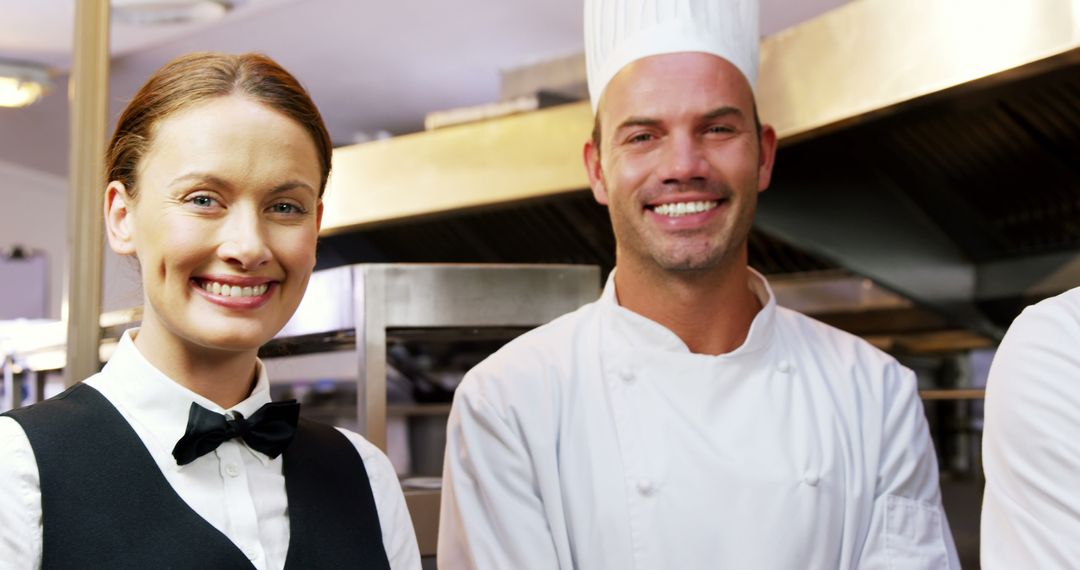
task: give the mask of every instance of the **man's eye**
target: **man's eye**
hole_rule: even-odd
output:
[[[213,206],[215,202],[214,199],[208,196],[196,196],[190,199],[192,204],[201,207],[209,207]]]
[[[708,132],[714,134],[732,134],[736,132],[734,128],[730,126],[726,125],[713,125],[708,128]]]
[[[303,213],[304,210],[298,206],[294,204],[286,203],[278,203],[271,206],[272,212],[282,214],[288,214]]]
[[[653,136],[649,133],[641,133],[632,136],[628,140],[628,142],[633,143],[637,143],[646,142],[652,140]]]

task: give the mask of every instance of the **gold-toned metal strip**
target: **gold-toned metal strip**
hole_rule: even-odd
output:
[[[65,303],[63,312],[67,325],[65,384],[69,386],[97,372],[100,367],[99,351],[101,299],[102,295],[104,156],[105,152],[109,69],[109,22],[110,6],[108,0],[79,0],[76,4],[76,16],[70,95],[70,153],[68,269],[65,279]]]

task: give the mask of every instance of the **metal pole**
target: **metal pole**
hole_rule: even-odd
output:
[[[65,385],[69,386],[97,372],[100,368],[99,351],[102,286],[104,159],[105,152],[109,66],[109,22],[110,8],[108,0],[77,0],[76,4],[72,70],[69,82],[70,116],[69,162],[70,170],[69,199],[68,271],[65,277],[65,302],[63,312],[67,325],[67,357],[65,369]]]

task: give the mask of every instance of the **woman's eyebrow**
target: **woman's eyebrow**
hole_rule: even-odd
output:
[[[201,182],[220,187],[231,188],[231,185],[225,180],[212,174],[199,172],[192,172],[180,176],[173,179],[169,184],[170,187],[178,185],[182,183],[191,182]]]

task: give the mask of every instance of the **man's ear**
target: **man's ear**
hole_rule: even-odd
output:
[[[585,166],[594,198],[599,203],[603,205],[608,205],[608,196],[600,159],[600,150],[593,140],[589,139],[585,144],[583,150],[583,157]]]
[[[778,142],[777,134],[771,125],[762,125],[759,136],[759,147],[758,186],[759,192],[764,191],[769,186],[774,165]]]
[[[124,184],[118,181],[111,181],[107,188],[104,204],[104,211],[106,231],[110,246],[118,255],[135,255],[133,223],[130,207],[130,200]]]

